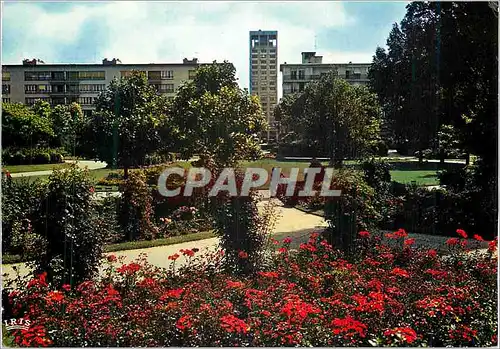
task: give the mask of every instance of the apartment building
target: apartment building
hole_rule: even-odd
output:
[[[75,102],[80,104],[86,114],[94,109],[93,103],[100,93],[105,90],[113,79],[128,76],[133,70],[144,71],[151,85],[155,86],[158,92],[173,97],[180,85],[194,77],[196,69],[201,65],[196,58],[190,60],[186,58],[182,63],[134,64],[122,64],[117,58],[110,61],[104,59],[101,64],[46,64],[38,60],[25,60],[19,65],[2,65],[2,102],[18,102],[31,105],[38,99],[46,100],[53,105],[68,104]]]
[[[280,70],[282,74],[282,80],[283,96],[302,91],[307,83],[318,79],[323,75],[331,71],[336,71],[339,77],[343,78],[348,82],[354,85],[364,85],[368,84],[368,69],[372,63],[322,63],[323,56],[316,56],[316,52],[302,52],[302,62],[299,64],[289,64],[285,63],[280,65]]]
[[[259,96],[263,111],[270,128],[263,137],[268,143],[277,140],[278,134],[277,130],[278,126],[274,120],[274,109],[277,103],[277,73],[278,51],[278,35],[277,31],[265,31],[260,30],[249,32],[249,79],[250,85],[249,90],[251,94]]]

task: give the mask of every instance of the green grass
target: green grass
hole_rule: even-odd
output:
[[[127,250],[142,249],[154,247],[171,245],[194,241],[207,239],[215,237],[212,231],[205,231],[190,234],[182,235],[166,238],[151,240],[126,242],[106,245],[104,247],[104,252],[106,253]],[[2,254],[2,264],[9,264],[25,262],[20,255]]]
[[[3,166],[3,169],[8,171],[12,173],[31,172],[51,170],[65,168],[69,166],[69,164],[65,163],[60,163],[56,164],[47,164],[25,165],[9,165]]]
[[[308,161],[281,161],[270,159],[261,159],[263,160],[251,161],[243,161],[239,163],[240,168],[244,169],[249,167],[266,169],[269,173],[269,177],[266,183],[259,188],[262,189],[266,189],[269,187],[271,171],[273,167],[277,167],[281,168],[281,172],[287,176],[289,176],[291,168],[299,168],[298,180],[304,180],[304,169],[310,166]],[[414,181],[419,185],[435,185],[439,184],[436,174],[438,172],[434,170],[392,170],[391,173],[392,180],[402,183],[410,183]],[[97,183],[100,179],[105,178],[111,173],[118,173],[124,170],[115,170],[107,168],[102,169],[90,170],[89,173],[93,181]],[[171,165],[186,168],[191,168],[191,162],[177,162]],[[48,178],[48,175],[38,176],[23,177],[21,178],[38,179],[44,180]],[[346,164],[354,164],[354,161],[347,161]],[[328,162],[321,163],[326,166]],[[17,176],[14,180],[20,180]]]
[[[390,171],[392,180],[401,183],[411,183],[413,180],[418,185],[425,185],[423,186],[432,185],[439,185],[439,181],[437,177],[437,171],[425,170],[406,171],[394,170],[395,171]]]

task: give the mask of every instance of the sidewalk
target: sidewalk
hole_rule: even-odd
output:
[[[105,168],[108,165],[104,162],[99,161],[79,160],[65,160],[66,163],[76,163],[78,167],[83,168],[87,167],[90,170]],[[18,177],[43,176],[52,174],[53,170],[46,170],[42,171],[40,171],[24,172],[10,174],[13,178]]]
[[[275,207],[278,218],[275,226],[270,235],[277,240],[281,240],[287,237],[291,237],[293,242],[293,246],[297,247],[302,242],[306,242],[312,232],[322,230],[328,226],[322,217],[311,215],[293,208],[289,208],[283,207],[275,198],[272,203],[277,203]],[[123,257],[125,263],[135,260],[142,253],[146,253],[148,262],[158,267],[168,268],[173,261],[168,260],[168,256],[178,253],[180,249],[187,249],[198,248],[200,254],[216,249],[218,244],[218,237],[208,239],[188,242],[179,244],[140,249],[111,252],[107,254],[113,254],[117,257]],[[2,274],[15,275],[13,267],[17,268],[21,275],[27,275],[30,271],[23,262],[16,264],[2,265]],[[185,262],[185,258],[181,257],[176,263],[177,266]],[[258,205],[261,207],[267,202],[265,200]]]

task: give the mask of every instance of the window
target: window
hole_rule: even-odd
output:
[[[260,63],[263,64],[267,64],[267,61],[265,60],[261,60]]]
[[[276,54],[276,49],[271,49],[268,51],[272,54]]]
[[[269,61],[270,64],[275,65],[276,64],[276,60],[274,59],[273,59]]]
[[[65,93],[64,85],[53,85],[52,88],[52,92],[59,93]]]
[[[25,85],[25,93],[36,93],[37,89],[36,85]]]
[[[71,93],[79,93],[79,85],[68,85],[68,92]]]
[[[346,74],[345,76],[347,80],[348,79],[350,78],[350,71],[346,71],[345,75]]]
[[[252,70],[256,73],[255,71],[258,70],[258,66],[256,65],[252,65]]]
[[[267,49],[266,48],[262,48],[261,51],[262,53],[266,53],[267,51]]]
[[[105,78],[105,71],[81,71],[79,72],[78,73],[78,78],[81,80],[104,80]]]
[[[161,79],[173,79],[174,77],[174,72],[171,70],[167,70],[169,71],[161,71]]]
[[[50,98],[48,97],[37,97],[33,98],[25,98],[25,104],[28,105],[32,105],[38,100],[40,100],[50,102]]]
[[[2,84],[2,94],[10,94],[10,84]]]
[[[160,80],[161,78],[161,72],[159,71],[148,71],[148,79],[151,80]]]
[[[131,75],[131,71],[120,71],[120,74],[122,78],[129,77]]]
[[[67,72],[67,78],[68,80],[72,80],[74,81],[79,79],[79,75],[78,71],[70,71],[72,72]]]
[[[267,54],[261,54],[261,59],[265,59],[267,56]]]
[[[84,105],[92,105],[95,99],[95,97],[80,97],[79,100],[79,104]]]
[[[189,70],[188,73],[188,79],[194,79],[194,78],[196,74],[196,70]]]
[[[299,70],[298,72],[299,80],[304,80],[305,78],[305,71],[303,70]]]
[[[297,71],[291,71],[290,74],[290,79],[292,80],[296,80],[297,78]]]
[[[79,85],[79,92],[84,93],[96,93],[101,92],[105,90],[105,84],[83,84]]]
[[[55,81],[60,80],[58,81],[62,80],[65,80],[65,73],[63,72],[51,72],[51,80],[57,80]]]
[[[11,77],[11,73],[9,72],[3,71],[2,74],[2,81],[10,81]]]
[[[267,67],[265,65],[261,65],[260,67],[262,70],[266,70]]]
[[[276,75],[276,70],[270,70],[270,75]]]
[[[51,72],[39,72],[27,71],[29,72],[25,72],[25,81],[32,81],[51,80],[52,77]]]
[[[304,89],[304,83],[302,82],[300,83],[299,84],[299,92],[302,92]]]
[[[50,85],[37,85],[37,88],[38,92],[44,94],[42,93],[47,93],[52,91],[52,86]]]
[[[270,85],[269,90],[273,91],[277,89],[276,88],[275,86],[271,86]]]
[[[2,102],[5,103],[10,103],[10,98],[2,98]]]
[[[153,86],[155,87],[157,92],[162,93],[173,93],[174,91],[174,84],[158,84]]]

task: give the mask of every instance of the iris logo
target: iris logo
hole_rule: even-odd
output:
[[[19,319],[15,319],[3,320],[7,330],[16,330],[20,329],[21,330],[28,330],[31,324],[30,320],[26,320],[26,319],[21,318]]]

